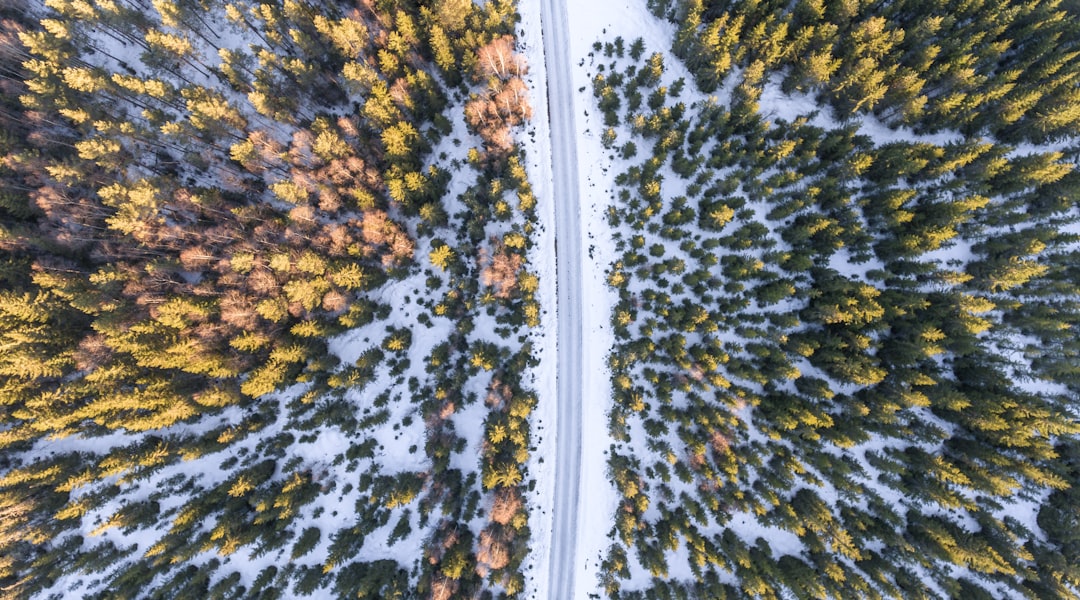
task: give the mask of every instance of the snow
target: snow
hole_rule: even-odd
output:
[[[943,131],[930,134],[916,134],[909,128],[904,127],[896,128],[889,127],[872,115],[861,115],[846,122],[836,120],[827,106],[822,106],[811,94],[797,93],[788,94],[782,91],[779,77],[773,76],[765,84],[759,100],[759,111],[763,116],[779,118],[791,123],[800,117],[814,116],[809,122],[818,127],[829,129],[843,128],[847,124],[856,124],[859,133],[873,138],[876,145],[898,142],[925,143],[942,146],[963,141],[963,136],[957,132]],[[735,78],[729,75],[729,80]]]
[[[521,21],[518,36],[518,51],[525,55],[529,70],[525,80],[532,93],[531,99],[534,117],[527,127],[527,134],[516,136],[525,151],[525,167],[536,199],[539,224],[531,234],[534,244],[528,255],[529,268],[539,276],[540,286],[536,296],[541,306],[540,327],[529,334],[538,363],[526,380],[537,393],[539,401],[531,416],[533,444],[528,465],[528,476],[536,484],[527,495],[530,529],[533,533],[528,557],[523,565],[526,582],[525,597],[535,600],[549,598],[548,578],[553,520],[551,509],[554,503],[555,462],[556,376],[557,372],[555,335],[557,316],[555,245],[554,233],[543,224],[555,222],[552,188],[550,125],[545,117],[548,113],[547,76],[543,45],[540,2],[520,2],[518,6]]]

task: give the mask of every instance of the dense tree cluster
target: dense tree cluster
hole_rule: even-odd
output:
[[[610,316],[617,340],[609,359],[612,380],[610,477],[620,499],[601,578],[607,594],[617,598],[796,598],[1076,597],[1080,584],[1076,563],[1075,454],[1079,440],[1076,323],[1077,184],[1076,151],[1018,150],[997,141],[962,135],[944,146],[910,134],[879,141],[858,133],[868,111],[923,127],[1076,140],[1075,124],[1041,130],[1039,107],[1004,124],[975,99],[948,113],[942,95],[993,91],[988,72],[968,89],[944,85],[952,51],[939,50],[940,69],[923,74],[932,93],[919,116],[897,109],[895,74],[868,67],[890,90],[875,103],[852,91],[863,54],[902,68],[915,36],[875,11],[925,24],[940,7],[892,4],[796,3],[681,3],[672,8],[682,25],[673,45],[707,94],[727,76],[736,78],[729,99],[688,92],[665,71],[665,56],[621,39],[595,44],[589,67],[611,157],[626,159],[608,214],[619,256],[606,274],[619,299]],[[843,124],[809,114],[790,122],[763,115],[758,102],[765,84],[781,81],[791,89],[806,85],[802,62],[815,57],[809,23],[839,32],[822,50],[831,75],[809,86],[856,118]],[[1044,98],[1053,104],[1080,63],[1050,47],[1009,49],[1009,58],[1060,63]],[[964,26],[985,27],[1002,10],[1016,17],[999,23],[1002,33],[1031,7],[977,4]],[[949,42],[993,44],[995,38],[951,37]],[[1046,25],[1075,31],[1072,16]]]
[[[278,597],[288,594],[370,598],[443,597],[520,593],[529,531],[524,503],[530,443],[528,417],[537,400],[522,379],[534,361],[524,337],[473,331],[475,319],[492,319],[508,331],[538,324],[537,276],[526,269],[535,204],[510,128],[529,118],[522,59],[513,52],[513,2],[367,0],[356,3],[284,1],[48,0],[42,3],[0,2],[0,348],[0,515],[0,588],[13,599],[62,592],[94,597]],[[482,399],[483,440],[455,433],[455,418]],[[492,123],[450,118],[479,100],[493,104]],[[457,147],[461,137],[486,147],[463,161],[432,149]],[[405,541],[423,549],[400,562],[378,550]],[[386,458],[387,446],[405,434],[420,438],[404,456]],[[435,332],[451,332],[440,345],[424,341]]]
[[[784,89],[812,92],[833,106],[839,119],[870,112],[891,123],[914,125],[927,130],[956,129],[972,136],[987,131],[1008,142],[1053,140],[1073,135],[1080,122],[1080,99],[1074,81],[1080,71],[1075,56],[1080,40],[1074,9],[1060,0],[1029,2],[964,1],[929,3],[918,0],[882,3],[851,1],[800,0],[796,2],[683,0],[648,0],[650,10],[679,24],[672,51],[685,60],[702,90],[713,91],[732,73],[785,71]]]
[[[508,35],[494,40],[479,50],[476,68],[476,78],[485,80],[486,86],[482,93],[475,95],[466,105],[466,117],[470,125],[477,129],[491,150],[502,151],[508,150],[512,143],[510,129],[531,118],[531,109],[528,98],[528,89],[521,77],[528,71],[523,58],[514,53],[513,38]]]

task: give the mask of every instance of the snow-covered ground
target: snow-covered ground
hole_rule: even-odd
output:
[[[552,189],[555,217],[551,224],[556,230],[558,324],[556,331],[559,369],[555,401],[557,405],[554,497],[551,507],[553,518],[548,575],[549,597],[573,597],[576,577],[578,531],[582,522],[578,519],[581,484],[582,414],[584,404],[582,390],[583,354],[582,283],[587,265],[583,264],[579,167],[576,120],[571,79],[571,56],[567,47],[568,27],[565,3],[554,0],[543,0],[542,11],[545,58],[549,76],[547,80],[551,150],[550,159],[553,174]]]
[[[555,220],[551,155],[550,130],[548,119],[547,76],[541,27],[541,7],[539,2],[523,2],[518,5],[521,21],[518,32],[518,51],[525,55],[529,68],[526,81],[533,93],[531,98],[534,117],[528,126],[526,135],[519,135],[518,141],[525,150],[525,165],[531,185],[538,200],[537,211],[541,224],[532,234],[534,245],[529,255],[530,269],[539,276],[540,286],[537,296],[541,305],[540,327],[532,332],[533,353],[540,363],[533,371],[531,384],[540,399],[531,417],[534,435],[533,449],[528,466],[529,477],[537,483],[528,497],[530,528],[533,534],[529,557],[524,565],[526,581],[526,597],[532,599],[547,598],[549,593],[550,534],[553,522],[551,507],[554,501],[555,461],[556,384],[557,372],[556,341],[555,333],[557,319],[555,247],[555,234],[549,225]]]

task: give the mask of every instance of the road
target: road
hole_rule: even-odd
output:
[[[541,10],[543,39],[546,65],[554,195],[557,283],[557,382],[555,495],[549,578],[550,599],[555,600],[573,600],[575,589],[578,513],[580,478],[582,394],[582,260],[580,226],[580,209],[571,63],[565,0],[543,0]]]

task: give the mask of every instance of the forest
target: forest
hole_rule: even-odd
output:
[[[544,228],[524,149],[535,100],[514,0],[0,0],[0,598],[528,598],[527,568],[545,533],[536,528],[537,407],[546,402],[535,379],[543,336],[539,232]],[[613,599],[1077,598],[1080,594],[1080,147],[1080,5],[1074,0],[784,0],[636,0],[671,34],[664,47],[651,47],[633,31],[607,31],[580,60],[592,84],[580,89],[616,183],[604,212],[616,255],[601,275],[611,292],[610,398],[582,398],[605,404],[608,478],[615,501],[607,532],[596,591]]]
[[[272,1],[226,0],[6,0],[0,3],[0,475],[0,596],[7,598],[261,598],[296,597],[406,598],[517,597],[525,585],[520,566],[528,552],[529,416],[538,401],[527,374],[536,363],[529,330],[538,324],[538,275],[529,268],[537,206],[514,135],[531,116],[524,59],[516,52],[516,6],[509,0]]]
[[[675,30],[670,48],[647,48],[643,40],[612,33],[595,43],[586,63],[609,161],[619,173],[607,213],[617,252],[605,275],[618,300],[610,315],[617,341],[609,357],[612,397],[608,474],[619,498],[601,575],[604,592],[611,598],[1075,598],[1080,592],[1080,345],[1079,271],[1080,23],[1077,5],[1055,1],[1012,2],[648,0],[648,9]]]

